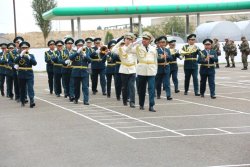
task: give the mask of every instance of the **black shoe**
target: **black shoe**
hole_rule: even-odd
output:
[[[216,96],[211,96],[211,99],[216,99]]]
[[[89,102],[84,102],[84,105],[89,105]]]
[[[13,100],[13,96],[12,97],[11,95],[10,100]]]
[[[109,94],[107,94],[107,98],[111,98],[111,95]]]
[[[179,93],[181,91],[179,90],[175,90],[175,93]]]
[[[140,106],[140,110],[144,110],[145,108],[142,106]]]
[[[216,64],[216,68],[219,68],[219,64]]]
[[[60,97],[60,94],[57,94],[56,97]]]
[[[230,67],[229,63],[228,65],[224,66],[227,68]]]
[[[78,104],[78,100],[76,98],[74,101],[74,104]]]
[[[132,102],[131,101],[130,106],[131,108],[135,108],[135,104]]]
[[[25,103],[28,103],[28,101],[29,100],[25,99]]]
[[[22,102],[21,105],[21,107],[24,107],[25,106],[25,102]]]
[[[184,95],[188,95],[188,91],[187,93],[185,90]]]
[[[233,65],[229,68],[235,68],[235,65]]]
[[[168,96],[167,99],[168,100],[172,100],[172,97]]]
[[[93,95],[96,95],[97,91],[93,91]]]
[[[204,94],[201,94],[201,97],[204,98]]]
[[[1,92],[1,95],[4,96],[5,96],[4,92]]]
[[[156,111],[153,107],[152,105],[150,108],[149,106],[149,111],[152,112],[156,112]]]
[[[70,97],[69,100],[71,102],[73,102],[75,98],[74,97]]]
[[[247,70],[247,68],[243,68],[240,70]]]
[[[117,101],[120,101],[121,100],[120,97],[117,97]]]
[[[128,105],[127,102],[123,102],[123,105],[126,106]]]
[[[30,108],[33,108],[35,105],[35,103],[33,102],[31,103],[30,104]]]
[[[200,96],[200,94],[199,93],[195,93],[195,96]]]
[[[50,91],[50,94],[53,94],[53,91]]]
[[[67,98],[68,96],[69,95],[64,95],[64,98]]]
[[[159,96],[157,96],[157,99],[161,99],[161,97]]]

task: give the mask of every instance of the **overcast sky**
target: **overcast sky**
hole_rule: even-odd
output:
[[[31,4],[32,0],[16,0],[16,5],[17,27],[17,32],[35,32],[40,31],[39,27],[35,23],[35,21],[32,12]],[[69,6],[67,7],[78,6],[125,6],[132,5],[132,0],[57,0],[58,7],[64,7]],[[12,0],[0,0],[0,33],[14,33],[13,9],[13,5]],[[134,0],[134,5],[159,5],[164,4],[164,5],[168,4],[197,3],[208,3],[217,2],[234,1],[238,1],[236,0],[180,0],[176,0],[172,1],[168,0]],[[82,30],[95,30],[98,25],[103,27],[112,25],[127,24],[129,23],[129,19],[109,20],[105,20],[88,20],[86,21],[82,20]],[[70,21],[52,21],[53,26],[52,30],[59,30],[63,31],[66,30],[70,30]],[[151,25],[150,18],[142,18],[142,25]],[[243,1],[245,0],[237,0],[239,1]]]

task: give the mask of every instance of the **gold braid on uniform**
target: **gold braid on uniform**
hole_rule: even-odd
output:
[[[127,52],[126,54],[123,54],[123,52],[121,46],[118,50],[118,55],[123,58],[126,59],[128,56]]]
[[[147,52],[143,51],[145,50],[140,50],[139,46],[136,46],[136,53],[139,57],[143,58],[146,57]]]

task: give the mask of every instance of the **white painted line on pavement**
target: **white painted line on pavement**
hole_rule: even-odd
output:
[[[128,134],[117,129],[103,123],[89,117],[85,115],[79,113],[75,111],[61,106],[54,103],[48,101],[44,99],[40,98],[36,96],[35,98],[44,102],[48,103],[57,107],[68,111],[73,113],[77,115],[85,118],[97,123],[113,130],[128,137],[132,139],[136,139],[136,138]]]
[[[233,133],[225,130],[223,130],[219,128],[213,128],[216,130],[227,133],[227,134],[231,134]]]
[[[250,164],[238,164],[234,165],[226,165],[212,166],[207,166],[210,167],[243,167],[248,166],[249,167],[250,165]]]

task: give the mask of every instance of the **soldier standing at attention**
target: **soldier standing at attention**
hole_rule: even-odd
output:
[[[234,57],[237,56],[237,49],[236,45],[235,45],[233,40],[229,40],[228,47],[228,54],[231,60],[232,64],[233,65],[229,68],[235,68],[235,64]]]
[[[59,97],[62,92],[61,79],[62,81],[62,65],[59,61],[59,57],[63,54],[63,48],[64,42],[60,40],[59,40],[55,42],[56,48],[57,46],[57,51],[52,56],[53,65],[54,81],[54,91],[56,96]]]
[[[166,48],[167,37],[165,36],[159,36],[157,42],[158,40],[157,57],[157,65],[158,65],[156,77],[156,83],[157,95],[157,99],[160,99],[161,93],[161,85],[164,84],[165,84],[165,88],[167,99],[168,100],[172,100],[171,94],[170,79],[170,67],[169,63],[172,59],[169,49]],[[165,83],[164,81],[165,79]]]
[[[1,95],[4,96],[5,96],[4,90],[4,86],[6,75],[6,57],[8,53],[7,52],[7,44],[5,43],[1,43],[0,45],[2,52],[0,52],[0,85]]]
[[[182,59],[176,48],[175,50],[176,43],[175,45],[176,40],[172,39],[170,39],[169,42],[169,47],[170,53],[172,57],[172,61],[169,62],[170,66],[170,77],[169,75],[170,79],[172,75],[172,79],[174,84],[175,89],[175,93],[179,93],[180,91],[178,87],[178,69],[177,58],[181,60]]]
[[[247,70],[248,68],[248,63],[247,59],[248,61],[248,56],[250,52],[249,44],[246,38],[247,37],[241,37],[241,39],[242,43],[240,44],[239,48],[242,54],[242,58],[243,68],[240,70]]]
[[[18,77],[20,85],[21,104],[21,106],[25,106],[25,100],[26,84],[27,86],[28,94],[30,101],[30,108],[32,108],[35,106],[34,99],[34,76],[32,66],[35,66],[37,63],[33,54],[30,54],[28,51],[30,47],[30,43],[24,41],[20,43],[21,52],[19,56],[18,55],[14,61],[16,65],[15,66],[15,67],[18,71]]]
[[[126,33],[124,36],[124,40],[122,40],[115,45],[112,49],[113,52],[119,55],[119,57],[121,61],[121,65],[119,71],[120,75],[121,73],[122,87],[122,91],[123,105],[125,106],[129,105],[127,103],[128,97],[128,93],[129,91],[130,106],[131,108],[135,108],[135,84],[136,70],[136,66],[137,60],[135,54],[132,53],[132,43],[135,37],[133,33]]]
[[[227,62],[227,65],[224,67],[230,67],[229,58],[229,40],[227,37],[225,40],[225,44],[223,44],[223,49],[225,53],[225,58]]]
[[[73,38],[67,38],[65,41],[66,46],[64,50],[63,51],[63,55],[62,53],[59,57],[59,61],[62,65],[62,79],[64,91],[64,96],[65,98],[69,97],[70,102],[73,102],[74,98],[74,85],[73,78],[71,76],[72,67],[71,66],[71,62],[69,58],[70,55],[76,52],[76,51],[71,48],[73,48],[73,44],[74,42]]]
[[[89,74],[87,68],[88,68],[88,64],[91,62],[90,58],[86,56],[86,51],[84,47],[83,49],[83,46],[85,42],[83,39],[80,39],[76,40],[75,44],[77,47],[77,52],[73,54],[70,55],[70,59],[72,62],[72,77],[74,77],[74,84],[75,88],[74,90],[75,96],[74,103],[77,104],[80,97],[80,86],[82,83],[83,102],[84,105],[89,105]]]
[[[118,57],[111,51],[113,47],[114,45],[115,47],[116,42],[115,40],[111,40],[108,44],[108,47],[109,51],[107,55],[107,65],[106,70],[107,86],[107,97],[110,98],[111,96],[111,91],[112,75],[114,79],[115,77],[115,68],[116,64],[115,57]]]
[[[184,88],[185,90],[184,95],[188,95],[188,93],[190,81],[191,75],[193,79],[194,90],[195,96],[200,96],[199,92],[198,75],[198,65],[197,60],[199,49],[195,44],[196,36],[195,34],[191,34],[187,36],[187,38],[188,44],[182,47],[181,53],[185,58],[184,63],[184,67],[185,79]]]
[[[214,38],[213,40],[212,49],[216,51],[217,55],[218,56],[216,57],[221,56],[220,43],[219,43],[217,38]],[[216,68],[219,68],[219,58],[217,63],[216,61]]]
[[[205,49],[200,52],[199,54],[198,61],[200,65],[201,63],[200,70],[200,79],[201,77],[200,84],[200,89],[201,97],[204,97],[205,92],[206,88],[206,82],[208,78],[208,80],[210,91],[210,95],[212,99],[214,99],[216,98],[215,93],[215,64],[218,60],[215,50],[212,50],[212,45],[213,41],[210,39],[205,39],[203,42]]]
[[[146,91],[147,86],[148,84],[149,102],[149,111],[153,112],[157,112],[154,108],[155,103],[154,99],[155,89],[155,77],[157,73],[157,65],[158,67],[157,59],[158,55],[155,47],[151,46],[150,44],[153,39],[153,36],[148,32],[143,32],[142,35],[142,43],[140,44],[136,44],[134,48],[132,49],[134,50],[138,60],[137,70],[138,80],[139,96],[139,100],[140,110],[144,110],[144,106]],[[166,37],[164,38],[160,38],[159,37],[159,42],[163,39],[166,41]],[[164,57],[165,59],[168,57]]]
[[[7,55],[5,56],[6,66],[6,75],[7,83],[6,81],[7,87],[7,97],[9,97],[12,101],[14,96],[13,91],[13,71],[12,64],[9,60],[10,57],[15,47],[15,44],[13,43],[9,43],[7,46]]]
[[[49,86],[50,94],[53,94],[53,83],[54,85],[53,78],[54,75],[53,70],[53,65],[54,61],[53,63],[52,58],[53,54],[55,54],[55,41],[53,40],[48,41],[48,44],[47,44],[49,48],[49,50],[45,52],[45,62],[47,63],[46,65],[46,69],[48,77],[48,82]]]

